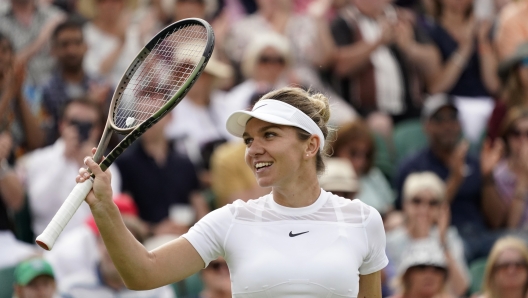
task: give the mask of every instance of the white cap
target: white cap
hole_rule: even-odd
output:
[[[447,270],[447,262],[443,250],[440,245],[438,241],[428,238],[424,239],[415,241],[408,246],[402,257],[402,261],[398,269],[399,275],[403,275],[408,269],[415,266],[422,265],[438,267],[443,268]]]
[[[257,102],[251,111],[238,111],[231,114],[227,121],[226,126],[228,132],[235,136],[240,137],[243,135],[247,121],[252,118],[256,118],[269,123],[297,127],[313,135],[317,135],[320,140],[320,149],[324,147],[324,137],[323,133],[316,123],[313,120],[300,110],[284,102],[272,99],[265,99]]]
[[[325,172],[319,179],[320,186],[325,190],[332,192],[332,191],[351,192],[358,192],[359,188],[359,185],[357,177],[352,165],[349,160],[343,158],[339,158],[333,157],[325,160]]]

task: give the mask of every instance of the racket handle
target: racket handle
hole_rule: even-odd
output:
[[[71,219],[86,197],[92,188],[93,184],[93,177],[81,183],[78,183],[74,188],[43,232],[43,233],[36,238],[36,243],[45,250],[51,250],[57,239],[65,227]]]

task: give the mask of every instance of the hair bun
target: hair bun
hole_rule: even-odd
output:
[[[327,124],[330,118],[330,108],[329,101],[327,97],[321,93],[313,93],[315,94],[311,94],[310,99],[311,101],[318,111],[319,114],[324,122],[325,126]]]

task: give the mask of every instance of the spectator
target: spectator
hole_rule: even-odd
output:
[[[186,232],[193,223],[194,217],[185,223],[177,223],[169,217],[169,211],[172,207],[180,205],[188,206],[192,205],[198,219],[210,210],[203,210],[200,203],[203,199],[198,193],[200,184],[196,171],[192,163],[188,158],[177,153],[172,146],[171,142],[164,136],[164,131],[174,114],[168,114],[143,134],[138,142],[132,144],[130,148],[122,154],[116,162],[122,177],[122,192],[130,194],[134,199],[139,211],[139,217],[149,224],[151,233],[155,235],[170,234],[179,236]]]
[[[130,0],[95,0],[95,15],[93,19],[84,26],[84,35],[88,48],[84,61],[84,67],[88,74],[99,76],[106,79],[114,88],[118,85],[119,81],[131,62],[136,56],[143,46],[143,36],[141,36],[139,26],[133,21],[132,14],[133,13],[127,5],[130,6]]]
[[[407,249],[401,265],[398,269],[399,273],[399,293],[392,298],[404,298],[408,297],[421,298],[450,298],[459,297],[450,294],[446,288],[451,273],[448,268],[442,249],[434,242],[424,242],[415,244]]]
[[[426,148],[407,158],[401,163],[396,173],[395,187],[398,194],[396,202],[397,208],[401,208],[403,195],[403,184],[408,175],[414,172],[432,171],[446,182],[446,201],[450,206],[452,216],[451,224],[455,226],[464,241],[466,260],[470,261],[477,257],[486,256],[500,231],[491,232],[501,226],[506,210],[495,188],[492,170],[500,159],[502,154],[502,147],[500,143],[486,142],[482,149],[480,160],[467,153],[469,145],[466,141],[460,141],[461,127],[458,118],[458,111],[452,98],[444,94],[440,94],[429,97],[426,101],[422,113],[424,129],[427,135],[429,144]]]
[[[204,288],[199,295],[198,298],[228,298],[232,297],[230,275],[228,267],[226,261],[221,257],[216,260],[209,263],[207,267],[201,271],[201,277],[204,284]]]
[[[18,160],[18,167],[26,188],[31,215],[33,232],[37,235],[43,231],[69,194],[75,186],[75,182],[70,178],[76,176],[80,167],[84,166],[84,158],[91,154],[91,149],[96,146],[102,132],[102,114],[99,106],[88,100],[70,101],[64,108],[59,127],[61,136],[54,144],[32,152]],[[64,230],[67,231],[82,224],[91,212],[86,204],[82,204]],[[113,189],[116,194],[120,187],[120,179],[118,174],[112,166],[110,170],[114,175]],[[54,160],[54,167],[46,167],[44,163]]]
[[[66,103],[70,101],[82,98],[86,98],[97,103],[102,109],[107,110],[107,105],[111,97],[111,90],[110,86],[93,77],[85,72],[83,68],[83,62],[87,47],[85,42],[81,24],[76,21],[70,19],[59,24],[55,29],[52,35],[52,53],[57,61],[57,68],[54,72],[52,77],[43,88],[42,101],[42,110],[47,117],[46,121],[46,125],[48,129],[47,138],[48,145],[54,143],[59,136],[58,128],[60,112]]]
[[[23,83],[26,75],[23,62],[16,64],[12,45],[9,39],[0,33],[0,126],[0,130],[11,135],[14,147],[12,148],[17,156],[26,151],[33,150],[43,145],[44,135],[40,128],[37,118],[32,112],[23,91]]]
[[[355,199],[359,189],[359,184],[352,165],[347,159],[337,158],[330,158],[325,161],[325,172],[319,179],[319,181],[321,188],[334,194],[351,200]]]
[[[445,200],[445,184],[438,176],[430,172],[410,174],[406,179],[403,188],[403,206],[405,219],[404,225],[387,233],[387,243],[386,250],[393,267],[399,268],[402,264],[406,250],[415,243],[426,241],[433,242],[443,248],[442,252],[449,275],[446,282],[449,292],[459,297],[465,294],[469,284],[469,275],[465,260],[463,243],[455,228],[449,226],[450,212]]]
[[[496,102],[496,104],[488,124],[488,136],[493,139],[499,136],[501,124],[502,123],[508,109],[515,106],[522,107],[528,106],[528,41],[518,47],[517,51],[510,57],[506,59],[499,64],[498,72],[502,82],[503,86],[502,98]]]
[[[214,141],[227,139],[230,136],[225,127],[225,123],[230,114],[238,108],[230,105],[225,93],[218,89],[220,82],[231,78],[233,72],[230,66],[221,62],[214,57],[211,57],[204,71],[197,80],[195,84],[189,91],[185,97],[172,112],[171,121],[166,125],[165,132],[167,138],[177,141],[179,151],[187,155],[196,166],[203,166],[204,160],[199,151],[208,143]]]
[[[91,270],[71,275],[61,281],[60,288],[61,296],[67,298],[111,297],[115,298],[122,297],[139,298],[146,297],[169,298],[174,297],[174,293],[170,285],[147,291],[134,291],[127,289],[113,262],[110,257],[101,237],[97,237],[97,248],[100,259],[97,266]],[[124,220],[126,226],[130,233],[141,243],[145,240],[145,232],[137,218],[127,217]]]
[[[194,18],[209,19],[216,12],[218,8],[218,4],[217,0],[175,0],[172,20],[173,22],[188,18]]]
[[[506,145],[506,155],[504,159],[498,163],[493,172],[496,183],[497,190],[507,209],[505,216],[502,223],[504,227],[512,229],[524,229],[528,228],[528,206],[526,203],[528,196],[528,107],[515,107],[510,109],[503,123],[501,136]],[[502,141],[498,139],[496,142]]]
[[[359,179],[359,190],[356,198],[373,207],[382,214],[385,214],[391,210],[394,201],[394,197],[389,183],[381,171],[374,165],[375,147],[375,141],[372,133],[364,122],[359,119],[355,121],[346,123],[338,129],[336,139],[332,144],[332,151],[334,157],[344,158],[350,161]]]
[[[429,87],[430,94],[445,93],[456,96],[456,103],[460,113],[464,135],[472,142],[476,143],[480,138],[486,122],[492,111],[494,103],[492,97],[498,92],[500,83],[496,73],[497,63],[489,37],[492,23],[488,21],[476,20],[473,14],[473,0],[467,0],[453,1],[449,0],[435,0],[436,6],[435,24],[429,29],[429,33],[441,53],[441,61],[435,76],[434,82]]]
[[[425,89],[425,82],[423,78],[429,79],[434,69],[429,68],[435,57],[435,47],[429,43],[427,36],[416,27],[388,1],[371,1],[351,0],[349,5],[341,9],[337,17],[332,24],[332,31],[333,37],[338,47],[332,78],[333,85],[340,95],[364,116],[374,113],[380,112],[384,115],[390,115],[395,122],[418,115],[422,101],[422,94]]]
[[[517,238],[509,236],[500,239],[495,243],[487,261],[483,282],[483,294],[478,298],[500,298],[504,297],[513,298],[525,298],[528,294],[528,249],[525,242]]]
[[[41,86],[50,76],[54,61],[50,59],[49,42],[51,34],[57,24],[64,18],[64,14],[58,9],[50,5],[41,5],[38,1],[32,0],[26,0],[22,1],[14,0],[9,0],[10,5],[6,11],[0,16],[0,31],[10,39],[13,43],[17,62],[22,62],[26,63],[28,73],[30,74],[25,82],[29,88],[29,100],[33,103],[37,98],[35,92],[37,86]]]
[[[30,259],[22,262],[15,268],[15,297],[20,298],[31,298],[35,297],[44,298],[52,298],[57,297],[56,292],[57,286],[54,277],[54,273],[50,264],[44,260],[36,258],[37,259]]]
[[[524,0],[519,0],[511,3],[504,7],[499,17],[499,21],[496,38],[495,39],[495,45],[499,59],[505,59],[513,54],[520,45],[528,41],[528,24],[526,21],[525,17],[528,13],[528,1]]]

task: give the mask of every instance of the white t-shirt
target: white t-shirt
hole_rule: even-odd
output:
[[[271,194],[246,202],[239,200],[214,211],[203,218],[183,236],[194,246],[206,264],[221,256],[225,257],[230,270],[233,297],[357,297],[359,289],[359,274],[366,275],[381,270],[389,263],[385,253],[385,234],[380,214],[373,208],[357,200],[351,201],[321,190],[321,194],[317,201],[310,206],[299,208],[290,208],[279,205],[273,199]]]

